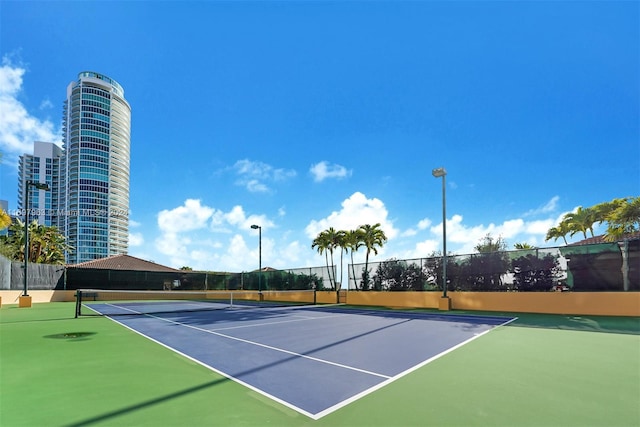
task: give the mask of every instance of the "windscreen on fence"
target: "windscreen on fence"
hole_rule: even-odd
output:
[[[640,239],[623,242],[568,246],[557,248],[545,248],[460,255],[451,255],[447,257],[446,273],[448,290],[457,291],[547,291],[562,290],[585,291],[640,291]],[[443,274],[443,257],[420,258],[419,259],[395,260],[349,265],[349,290],[403,291],[442,290]]]
[[[292,291],[149,291],[123,290],[83,289],[76,291],[76,307],[75,316],[92,315],[101,315],[108,316],[187,312],[214,310],[236,309],[252,309],[316,305],[316,292],[312,290]]]

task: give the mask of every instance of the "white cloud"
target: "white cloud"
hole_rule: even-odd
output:
[[[244,186],[249,192],[269,192],[269,187],[266,182],[275,182],[287,180],[296,176],[296,172],[291,170],[276,168],[262,162],[253,161],[246,159],[237,161],[232,168],[239,177],[236,181],[236,185]]]
[[[431,239],[427,239],[427,240],[417,243],[414,253],[409,258],[416,258],[429,256],[435,252],[441,249],[441,243],[437,240]]]
[[[242,207],[238,205],[233,207],[231,211],[223,215],[223,217],[229,224],[236,225],[246,222],[246,216]]]
[[[266,192],[268,191],[268,187],[264,184],[261,182],[255,179],[250,179],[243,183],[246,187],[248,191],[255,193],[262,192]]]
[[[560,197],[556,195],[556,196],[552,197],[548,202],[541,206],[535,209],[530,210],[525,213],[524,216],[531,216],[545,214],[549,214],[554,212],[557,210]]]
[[[13,65],[11,59],[5,55],[2,60],[2,65],[0,68],[0,90],[3,95],[6,94],[12,96],[16,96],[21,90],[22,82],[22,78],[26,71],[26,69],[17,65]]]
[[[254,264],[258,264],[258,244],[249,251],[241,234],[234,234],[227,243],[223,240],[213,238],[216,233],[231,233],[236,229],[252,235],[257,235],[259,231],[251,229],[252,224],[260,225],[264,230],[274,227],[274,223],[263,215],[247,215],[242,206],[236,205],[227,213],[202,204],[201,200],[193,199],[187,199],[182,206],[171,209],[165,209],[158,213],[158,225],[161,235],[155,239],[155,249],[169,259],[169,265],[178,268],[185,265],[198,270],[207,270],[214,269],[228,271],[241,271]],[[273,241],[263,238],[262,242],[265,254],[269,247],[274,247]],[[132,235],[135,243],[136,236]]]
[[[418,229],[421,230],[427,229],[427,228],[431,226],[432,222],[430,219],[426,218],[421,220],[418,223]]]
[[[213,267],[220,270],[237,272],[248,270],[248,255],[250,251],[243,237],[239,234],[235,234],[231,238],[228,243],[225,251],[217,253],[214,255],[209,265],[221,267]],[[257,262],[251,263],[257,266]],[[257,260],[258,256],[256,255],[255,259]]]
[[[288,169],[277,168],[272,170],[272,177],[274,181],[283,181],[296,176],[297,174],[294,170]]]
[[[259,242],[256,236],[252,238],[247,238],[240,234],[235,234],[223,243],[223,249],[211,253],[210,258],[206,259],[206,268],[221,271],[239,272],[256,270],[259,265],[260,251]],[[303,259],[304,249],[300,243],[296,241],[286,243],[281,245],[276,243],[274,239],[268,238],[263,234],[262,241],[262,267],[271,267],[279,269],[295,268],[308,264]],[[307,250],[311,255],[311,249]]]
[[[402,237],[412,237],[418,234],[418,232],[416,229],[410,228],[400,233],[401,238]]]
[[[9,56],[4,56],[0,68],[0,118],[0,148],[6,155],[5,161],[11,164],[17,164],[17,159],[21,154],[33,152],[33,141],[53,142],[61,145],[61,130],[55,127],[53,123],[47,120],[42,120],[31,115],[19,100],[19,96],[22,92],[23,77],[26,72],[25,68],[19,65],[13,64]]]
[[[505,221],[502,225],[497,227],[497,233],[505,239],[509,239],[514,237],[518,235],[525,230],[525,224],[522,219],[518,218],[519,219],[514,219]]]
[[[431,219],[426,218],[421,220],[420,220],[417,225],[417,229],[413,228],[410,228],[404,231],[399,235],[402,237],[412,237],[417,235],[419,231],[424,230],[430,227],[432,223]]]
[[[237,161],[234,165],[234,168],[237,174],[242,175],[251,176],[264,179],[268,177],[271,167],[264,163],[251,161],[247,159]]]
[[[44,99],[40,104],[39,109],[41,110],[45,110],[50,109],[54,107],[54,104],[48,99]]]
[[[185,231],[194,230],[206,227],[207,221],[214,214],[214,209],[206,206],[202,206],[200,200],[192,199],[187,199],[183,206],[178,207],[171,210],[163,210],[158,215],[158,225],[161,230],[166,233],[176,233]]]
[[[226,215],[225,213],[219,210],[215,210],[212,215],[210,219],[210,227],[211,231],[218,232],[231,232],[227,225],[227,221],[225,217]]]
[[[264,214],[248,214],[239,204],[225,212],[202,204],[200,200],[187,199],[182,206],[162,211],[158,216],[158,225],[162,234],[155,241],[157,251],[171,260],[169,264],[177,268],[186,264],[194,269],[226,271],[247,271],[257,268],[259,257],[258,231],[250,228],[253,223],[262,226],[262,265],[277,268],[295,268],[324,265],[324,258],[310,247],[312,241],[320,232],[332,227],[338,230],[352,230],[363,224],[380,224],[388,238],[387,242],[370,261],[378,261],[392,258],[401,259],[413,259],[426,257],[442,249],[442,223],[435,223],[429,218],[419,219],[416,224],[401,233],[390,219],[386,206],[379,198],[369,198],[361,192],[355,192],[341,203],[340,209],[330,212],[326,217],[309,221],[302,236],[294,230],[285,229],[273,232],[279,226]],[[475,252],[475,247],[486,234],[504,238],[510,249],[517,242],[526,242],[535,246],[543,246],[547,230],[556,220],[555,216],[544,219],[528,221],[524,218],[509,218],[500,223],[478,224],[466,224],[462,215],[456,214],[447,219],[447,251],[456,254],[466,254]],[[355,254],[354,261],[358,263],[364,262],[364,251],[360,250]],[[350,259],[345,258],[345,269]],[[222,232],[227,236],[220,238]]]
[[[161,253],[172,258],[172,265],[176,265],[184,262],[183,260],[187,258],[186,256],[188,252],[187,247],[191,242],[191,238],[172,232],[166,232],[156,239],[155,244],[156,249]]]
[[[188,266],[196,270],[207,270],[210,265],[210,261],[213,256],[212,251],[208,250],[198,248],[198,249],[191,250],[189,254]]]
[[[548,230],[554,223],[555,219],[551,218],[543,220],[527,221],[521,218],[505,220],[502,224],[477,225],[471,226],[464,225],[462,215],[455,215],[447,220],[447,251],[459,254],[475,253],[475,247],[488,233],[494,237],[502,237],[506,242],[510,249],[512,245],[518,242],[526,242],[538,246],[544,243],[544,238]],[[429,229],[432,235],[442,241],[442,221]]]
[[[526,228],[526,233],[537,235],[541,235],[546,236],[547,231],[554,226],[555,219],[547,219],[543,220],[539,220],[527,222],[525,226]]]
[[[279,251],[280,258],[285,261],[286,264],[281,267],[288,268],[297,268],[292,266],[297,266],[302,265],[302,255],[307,248],[302,246],[298,241],[294,241],[289,243],[283,248]]]
[[[236,227],[241,230],[247,230],[251,231],[251,225],[259,225],[263,230],[274,226],[273,222],[263,215],[246,215],[242,206],[237,205],[233,207],[231,211],[222,215],[223,220],[227,223]]]
[[[142,233],[129,233],[128,242],[130,247],[133,247],[140,246],[144,243],[144,239]]]
[[[305,229],[306,234],[310,239],[314,239],[319,233],[331,227],[337,230],[352,230],[357,228],[361,225],[368,224],[373,225],[379,223],[381,224],[380,228],[384,231],[389,241],[398,235],[398,230],[394,228],[393,224],[388,218],[388,212],[383,202],[377,198],[369,199],[362,193],[357,192],[342,202],[342,209],[331,213],[328,217],[318,220],[312,220]]]
[[[336,164],[330,164],[326,161],[322,161],[310,167],[310,172],[312,175],[315,182],[321,182],[328,178],[333,178],[340,179],[345,178],[351,176],[352,172],[351,170],[348,170],[343,166]]]

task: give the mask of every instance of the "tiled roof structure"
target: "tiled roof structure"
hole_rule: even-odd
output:
[[[182,271],[158,264],[138,258],[129,255],[123,254],[72,265],[68,265],[67,268],[84,269],[94,269],[117,270],[137,271],[158,272],[170,272],[179,273]]]
[[[611,243],[605,240],[605,235],[599,235],[582,240],[577,242],[571,243],[567,246],[587,245],[590,244]],[[640,239],[640,232],[636,232],[619,239],[619,241]]]

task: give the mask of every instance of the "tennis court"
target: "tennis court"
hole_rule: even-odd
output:
[[[142,315],[104,316],[73,317],[74,303],[47,303],[24,309],[4,305],[0,311],[0,426],[180,426],[184,425],[257,426],[583,426],[639,426],[640,418],[640,319],[634,318],[518,314],[518,319],[498,328],[498,320],[516,317],[510,314],[480,313],[456,313],[380,311],[353,311],[326,307],[219,310]],[[327,377],[357,384],[364,393],[349,389],[328,401],[312,399],[313,395],[338,395],[344,390],[318,384],[316,364],[329,365]],[[168,338],[172,347],[179,350],[187,340],[202,363],[157,343]],[[355,381],[365,375],[349,375],[347,367],[384,375],[393,380]],[[460,333],[475,337],[460,347],[445,342],[443,337]],[[452,350],[424,365],[437,350],[423,350],[436,343]],[[287,383],[271,389],[258,383],[266,378]],[[485,315],[496,320],[485,325],[474,320]],[[217,350],[223,362],[207,361]],[[157,342],[141,335],[158,333]],[[294,389],[293,398],[286,395],[286,388]],[[324,361],[336,362],[346,367],[332,366]]]
[[[256,391],[313,419],[318,419],[428,363],[462,345],[488,332],[494,327],[507,324],[516,319],[496,316],[448,315],[395,311],[347,309],[332,305],[273,306],[273,301],[264,306],[252,299],[249,304],[242,300],[224,305],[219,301],[176,301],[158,300],[157,293],[147,293],[151,301],[129,301],[86,304],[92,310],[111,317],[120,324],[206,367]]]

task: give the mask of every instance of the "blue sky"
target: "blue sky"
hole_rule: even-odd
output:
[[[0,1],[0,151],[0,197],[16,208],[18,155],[32,150],[34,140],[60,141],[62,108],[67,86],[82,71],[98,71],[120,82],[132,108],[130,254],[173,267],[235,271],[258,268],[258,235],[249,225],[262,225],[262,265],[281,269],[324,265],[324,258],[311,248],[312,239],[325,228],[352,229],[363,223],[380,223],[390,240],[373,260],[426,257],[442,247],[442,186],[430,171],[443,165],[447,170],[447,246],[454,253],[469,253],[484,235],[501,236],[512,246],[516,241],[549,247],[563,242],[544,242],[545,233],[566,212],[616,198],[640,194],[640,3],[635,1],[401,1],[161,2]],[[364,250],[355,259],[364,261]]]

